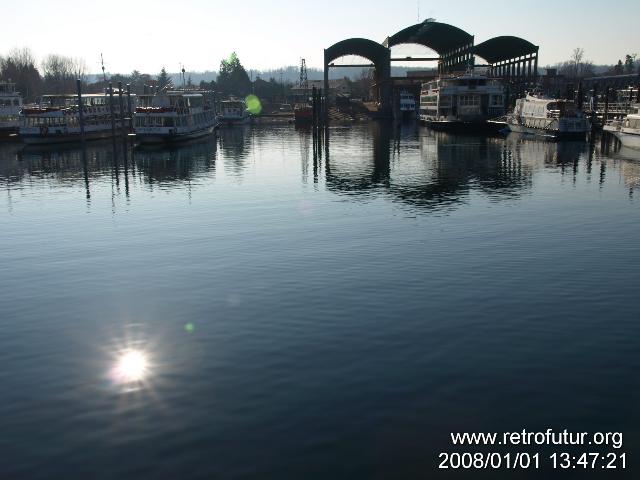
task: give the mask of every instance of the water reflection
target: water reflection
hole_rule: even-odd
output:
[[[233,127],[225,128],[221,128],[218,133],[221,149],[225,160],[224,165],[226,171],[236,176],[240,176],[244,172],[246,159],[251,147],[251,127],[248,125],[239,125]]]
[[[0,178],[10,183],[18,183],[28,180],[55,181],[61,183],[85,182],[88,190],[91,180],[111,179],[118,184],[122,180],[126,185],[137,178],[144,184],[178,184],[191,181],[198,177],[206,176],[215,171],[215,166],[217,146],[215,137],[210,137],[205,139],[173,147],[143,148],[132,150],[130,146],[126,149],[118,145],[115,156],[110,142],[88,142],[84,150],[80,144],[60,146],[44,146],[0,145]]]
[[[251,164],[247,159],[265,154],[280,153],[283,158],[297,157],[298,161],[287,163],[287,168],[298,170],[303,185],[312,177],[316,189],[323,180],[328,191],[358,200],[366,200],[381,195],[403,204],[429,211],[450,209],[467,202],[472,192],[481,194],[491,201],[510,200],[531,191],[535,172],[552,170],[577,182],[583,160],[587,182],[596,181],[602,186],[607,181],[607,168],[618,168],[631,195],[640,183],[638,153],[598,139],[590,143],[578,141],[554,142],[531,136],[511,134],[506,137],[477,136],[435,132],[411,123],[395,130],[385,123],[335,127],[318,136],[309,130],[296,130],[288,126],[241,126],[219,130],[218,135],[175,147],[139,148],[128,150],[119,145],[114,156],[111,142],[88,143],[84,151],[80,145],[28,147],[13,143],[0,144],[0,177],[9,192],[14,188],[28,188],[42,184],[83,184],[87,202],[92,198],[92,182],[111,182],[114,197],[121,194],[121,187],[128,200],[131,188],[148,185],[173,188],[205,181],[215,176],[217,159],[222,161],[224,174],[238,179],[245,175]]]
[[[171,147],[140,148],[135,150],[134,157],[139,173],[143,178],[144,182],[150,184],[171,184],[188,182],[203,176],[208,176],[215,173],[215,166],[217,151],[217,145],[215,137],[209,137],[205,139]]]

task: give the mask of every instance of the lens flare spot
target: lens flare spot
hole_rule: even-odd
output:
[[[148,361],[146,356],[143,352],[136,350],[129,350],[122,353],[122,354],[118,359],[113,371],[113,378],[119,383],[130,383],[140,381],[144,379],[148,372]]]
[[[195,326],[192,322],[188,322],[190,323],[185,324],[184,328],[187,333],[193,333],[194,329],[195,331]]]
[[[257,96],[252,94],[247,96],[245,100],[247,111],[253,115],[257,115],[261,113],[262,108],[260,100]]]

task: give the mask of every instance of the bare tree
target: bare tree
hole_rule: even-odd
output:
[[[575,48],[571,57],[571,61],[573,62],[574,70],[574,77],[580,77],[582,73],[582,60],[584,56],[584,49],[579,47]]]
[[[50,54],[42,61],[42,67],[46,89],[49,89],[49,93],[70,93],[74,91],[75,80],[78,79],[84,80],[86,76],[86,65],[84,60],[56,54]]]

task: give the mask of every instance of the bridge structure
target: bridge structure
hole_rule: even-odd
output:
[[[405,28],[379,43],[365,38],[349,38],[336,43],[324,50],[324,89],[327,94],[329,90],[329,69],[334,66],[337,59],[349,55],[359,56],[369,60],[371,64],[362,64],[338,65],[342,67],[375,67],[374,82],[376,100],[383,114],[390,114],[392,105],[394,84],[398,79],[391,78],[391,62],[437,61],[437,74],[442,75],[459,73],[476,64],[476,58],[484,60],[487,64],[477,65],[487,67],[489,75],[503,80],[516,87],[537,82],[538,70],[538,55],[539,47],[524,39],[513,36],[497,36],[476,45],[474,36],[458,27],[429,19],[422,22]],[[435,52],[437,56],[429,57],[391,57],[391,48],[403,44],[417,44],[428,48]]]

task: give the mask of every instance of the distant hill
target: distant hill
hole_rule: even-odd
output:
[[[291,83],[296,84],[299,80],[299,66],[288,66],[278,69],[262,70],[248,69],[247,71],[252,79],[260,78],[267,81],[273,78],[279,83],[281,79],[286,83]],[[341,67],[332,67],[330,70],[330,79],[337,79],[347,77],[352,80],[356,80],[361,77],[363,71],[368,70],[363,68]],[[190,76],[193,84],[198,84],[202,81],[209,82],[217,78],[217,71],[205,71],[203,72],[186,72],[185,74],[187,81]],[[392,76],[405,76],[407,71],[414,70],[425,70],[425,68],[413,67],[398,67],[392,66]],[[324,78],[322,69],[308,68],[307,75],[309,80],[320,80]],[[167,72],[175,85],[180,85],[182,81],[180,72]],[[86,75],[88,83],[93,83],[102,80],[102,73],[96,74],[95,73]],[[107,79],[115,73],[106,73]],[[151,74],[155,78],[158,74]]]

